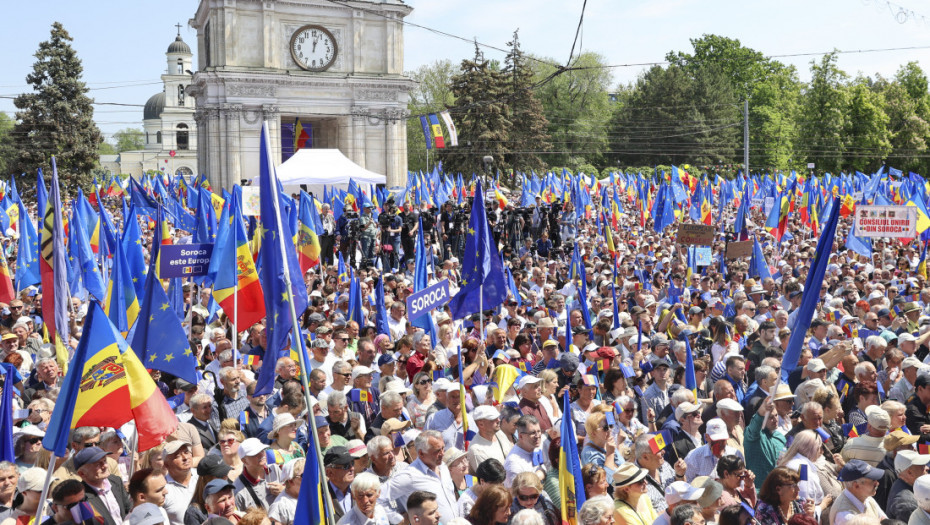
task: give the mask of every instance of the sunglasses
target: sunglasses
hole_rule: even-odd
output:
[[[421,385],[431,384],[434,382],[430,379],[423,379],[417,382],[419,383],[416,384]]]
[[[39,437],[30,437],[32,438],[25,439],[24,442],[29,444],[34,445],[38,443],[43,439]]]
[[[228,439],[224,440],[220,440],[219,443],[222,445],[230,445],[236,442],[238,440],[234,439]]]
[[[521,494],[518,495],[518,499],[521,501],[534,501],[538,499],[540,495],[538,492],[534,494],[527,495]]]

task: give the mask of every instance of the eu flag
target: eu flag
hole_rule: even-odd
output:
[[[586,500],[577,443],[575,439],[574,423],[572,418],[563,418],[561,427],[561,449],[559,463],[559,489],[561,504],[561,511],[562,523],[573,525],[578,524],[577,515]],[[563,394],[563,409],[567,411],[571,410],[568,391],[566,389]]]
[[[180,320],[170,303],[159,279],[151,271],[145,281],[144,299],[138,319],[127,339],[146,368],[156,369],[183,379],[194,384],[198,382],[196,370],[197,362],[192,352]]]
[[[261,240],[260,255],[262,262],[259,275],[263,288],[267,323],[266,328],[267,341],[266,354],[257,381],[255,395],[270,393],[273,387],[276,361],[285,350],[293,325],[292,309],[299,316],[307,308],[308,296],[300,270],[289,222],[282,219],[282,204],[279,185],[271,155],[271,149],[266,122],[262,128],[260,148],[260,204],[261,228],[258,234]]]
[[[13,407],[13,391],[14,377],[13,368],[0,367],[0,373],[5,373],[5,379],[3,384],[2,395],[0,395],[0,461],[15,462],[12,431],[13,427],[12,415]]]
[[[786,352],[782,361],[782,381],[787,382],[789,374],[797,367],[805,336],[810,326],[815,309],[818,303],[826,269],[832,249],[840,210],[838,199],[836,197],[830,214],[817,245],[813,263],[804,286],[804,291],[795,326],[791,334]]]
[[[480,181],[475,181],[474,201],[467,233],[461,287],[457,294],[450,300],[450,310],[454,319],[460,319],[480,311],[494,308],[503,303],[507,296],[507,287],[498,250],[489,231],[484,206],[484,198]]]
[[[293,525],[322,525],[324,521],[325,511],[324,495],[321,484],[319,459],[314,442],[314,434],[311,428],[308,434],[308,450],[296,506],[296,511],[294,516]],[[311,417],[310,424],[314,424]]]
[[[375,299],[376,319],[375,324],[377,334],[383,334],[390,335],[388,316],[385,305],[384,295],[383,278],[380,278],[375,289]]]

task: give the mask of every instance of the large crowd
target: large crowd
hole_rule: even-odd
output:
[[[184,326],[202,378],[196,384],[150,369],[158,389],[171,402],[179,424],[164,443],[139,453],[132,448],[131,428],[72,428],[68,453],[53,462],[42,443],[63,379],[54,345],[42,342],[41,289],[31,285],[0,309],[0,360],[16,371],[13,387],[14,462],[0,462],[0,525],[28,525],[36,513],[48,470],[54,471],[42,524],[96,523],[103,525],[290,525],[308,518],[296,515],[308,455],[315,455],[313,424],[333,517],[341,525],[561,525],[566,493],[560,483],[563,419],[569,419],[576,437],[584,501],[568,518],[580,525],[801,525],[930,524],[930,371],[930,297],[921,239],[872,239],[871,257],[846,248],[853,217],[840,218],[811,326],[798,326],[798,316],[819,236],[799,212],[790,214],[780,242],[771,235],[762,201],[754,201],[743,226],[758,240],[766,275],[748,257],[725,259],[739,207],[738,198],[712,213],[717,232],[708,265],[696,266],[676,237],[677,224],[690,221],[687,207],[674,225],[657,231],[644,207],[617,185],[624,202],[618,216],[597,204],[581,209],[558,197],[523,199],[505,190],[488,193],[488,224],[513,283],[505,302],[463,319],[454,319],[447,305],[433,310],[427,332],[407,317],[406,298],[414,292],[416,238],[423,235],[431,285],[448,278],[453,296],[461,286],[471,203],[361,203],[356,225],[344,211],[338,219],[327,202],[320,207],[322,258],[305,276],[310,306],[299,314],[310,360],[277,357],[273,392],[255,396],[257,372],[266,359],[265,321],[234,329],[223,312],[210,312],[211,289],[184,284]],[[362,287],[364,322],[349,320],[349,284],[338,268],[342,258]],[[803,350],[783,382],[783,356],[795,331],[803,332]],[[77,344],[88,305],[75,297],[71,314],[72,349]],[[374,290],[381,279],[389,330],[378,334]],[[153,240],[151,224],[141,220],[147,257]],[[15,270],[16,242],[5,238],[4,250]],[[573,255],[584,265],[585,287],[572,266]],[[172,229],[175,243],[189,242],[190,232]],[[115,217],[121,222],[119,201],[109,200]],[[307,393],[299,378],[307,371]]]

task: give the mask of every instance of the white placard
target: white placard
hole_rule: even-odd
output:
[[[855,211],[855,236],[860,237],[915,238],[916,234],[918,209],[912,206],[880,206],[858,205]]]
[[[260,216],[260,190],[258,186],[244,186],[241,188],[242,192],[242,213],[246,216]]]

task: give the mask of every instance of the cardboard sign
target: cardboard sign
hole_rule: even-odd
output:
[[[206,275],[209,266],[214,244],[197,244],[163,245],[159,247],[159,251],[161,259],[160,270],[162,278],[181,278]]]
[[[858,205],[855,211],[855,236],[862,237],[915,238],[917,234],[917,208],[912,206],[878,206]]]
[[[763,211],[767,216],[771,211],[775,204],[775,197],[765,197],[763,208]]]
[[[426,313],[446,303],[451,299],[448,279],[444,279],[438,283],[413,294],[407,298],[407,304],[408,318],[414,320]]]
[[[727,244],[725,257],[728,259],[734,259],[742,257],[751,257],[753,249],[753,241],[739,241],[737,242],[731,242]]]
[[[712,245],[716,231],[716,227],[699,224],[680,224],[678,231],[677,243],[685,245],[701,245],[708,246]]]

